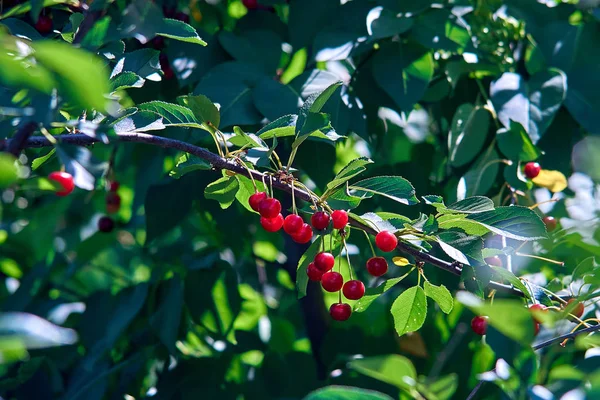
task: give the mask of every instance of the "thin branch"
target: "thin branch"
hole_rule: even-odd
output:
[[[600,324],[598,324],[593,326],[572,332],[550,339],[546,341],[533,346],[533,350],[538,350],[551,345],[558,342],[562,342],[565,339],[571,339],[581,334],[595,332],[600,330]]]
[[[5,151],[17,157],[18,157],[22,150],[22,149],[26,147],[27,141],[34,132],[37,126],[36,122],[30,122],[21,126],[15,135],[11,139],[7,141],[7,144],[5,148]]]
[[[121,141],[126,142],[144,143],[165,148],[171,148],[192,154],[209,162],[214,169],[228,170],[247,177],[251,177],[259,181],[263,181],[266,175],[258,171],[247,169],[232,160],[226,159],[203,148],[178,140],[142,133],[119,133],[118,136]],[[409,254],[418,259],[460,277],[462,269],[460,263],[446,261],[419,250],[399,240],[397,250]],[[56,135],[55,140],[64,143],[85,146],[99,141],[96,139],[82,134]],[[514,295],[524,297],[522,292],[510,285],[506,285],[496,282],[490,282],[489,287],[493,289]],[[45,137],[37,136],[28,139],[25,147],[36,148],[50,146],[52,145]],[[273,176],[272,183],[274,188],[292,194],[292,186]],[[293,194],[296,198],[311,202],[315,200],[308,192],[299,188],[293,188]],[[377,235],[377,231],[371,227],[351,219],[349,224],[361,229],[372,235]]]
[[[600,324],[598,324],[593,326],[572,332],[553,338],[531,347],[536,351],[549,346],[556,343],[559,343],[566,339],[571,339],[576,337],[581,334],[586,333],[590,333],[600,331]],[[468,396],[466,400],[470,400],[474,399],[477,393],[485,383],[487,381],[480,380]]]

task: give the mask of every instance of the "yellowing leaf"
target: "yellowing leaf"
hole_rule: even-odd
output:
[[[409,260],[403,257],[396,256],[398,257],[393,257],[392,261],[396,266],[400,266],[401,267],[406,266],[410,264]]]
[[[542,169],[539,174],[536,178],[532,179],[533,183],[539,186],[546,188],[555,193],[563,191],[567,186],[567,179],[560,171],[550,170],[546,170]]]

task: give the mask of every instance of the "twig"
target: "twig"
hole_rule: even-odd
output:
[[[264,182],[267,175],[255,170],[249,170],[237,164],[234,160],[226,159],[203,148],[178,140],[141,133],[119,133],[118,136],[121,141],[126,142],[143,143],[183,151],[208,161],[214,169],[223,169]],[[419,250],[401,241],[397,244],[397,250],[409,254],[422,261],[426,262],[460,277],[462,269],[459,263],[446,261]],[[81,134],[74,134],[70,135],[59,135],[54,138],[59,142],[84,146],[92,144],[100,140]],[[526,296],[521,291],[509,285],[505,285],[497,282],[490,282],[489,288],[522,297]],[[24,147],[42,147],[52,145],[45,137],[36,136],[28,139]],[[268,179],[272,179],[272,187],[292,194],[291,185],[275,177],[268,175]],[[305,190],[294,188],[293,195],[299,199],[310,202],[314,202],[315,198]],[[361,229],[372,235],[378,234],[374,228],[351,219],[349,223],[353,226]]]
[[[8,142],[6,146],[5,151],[17,157],[18,157],[22,149],[26,147],[27,141],[30,137],[35,131],[37,124],[34,122],[30,122],[21,126],[17,132]]]

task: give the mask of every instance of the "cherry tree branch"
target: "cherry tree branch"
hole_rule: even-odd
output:
[[[210,163],[214,169],[228,170],[247,177],[252,176],[255,180],[272,182],[272,187],[292,194],[292,187],[287,183],[258,171],[247,169],[232,160],[226,159],[206,149],[178,140],[142,133],[119,133],[118,137],[123,142],[141,143],[183,151],[196,156]],[[435,266],[457,276],[461,276],[462,264],[455,262],[449,262],[417,249],[399,240],[397,250],[411,255],[417,259]],[[54,137],[59,142],[83,146],[91,145],[99,140],[83,134],[67,134]],[[489,288],[514,295],[524,297],[524,293],[510,285],[503,284],[496,282],[490,282]],[[52,145],[44,136],[35,136],[28,139],[24,147],[35,148],[50,146]],[[293,193],[296,198],[310,202],[314,200],[311,194],[299,188],[294,187]],[[375,229],[351,218],[349,223],[353,226],[363,230],[372,235],[379,233]],[[11,146],[12,139],[8,141],[8,146]]]
[[[600,330],[600,324],[592,326],[579,330],[555,337],[546,341],[539,343],[531,348],[535,351],[540,350],[553,344],[561,342],[566,339],[572,339],[582,334],[587,333],[592,333]],[[470,393],[466,400],[474,400],[477,393],[485,383],[487,381],[480,380]]]

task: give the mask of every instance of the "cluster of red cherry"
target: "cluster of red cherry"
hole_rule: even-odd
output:
[[[332,222],[333,229],[344,230],[349,222],[347,211],[335,210],[330,214],[324,211],[317,211],[311,217],[311,225],[305,223],[301,216],[294,213],[283,218],[281,211],[281,205],[278,200],[268,196],[266,192],[255,192],[249,199],[249,206],[261,215],[260,222],[263,228],[269,232],[276,232],[282,228],[296,243],[308,243],[314,234],[311,226],[318,231],[325,231]],[[324,251],[318,253],[308,266],[306,271],[310,281],[320,281],[323,289],[329,292],[337,292],[341,290],[345,298],[352,300],[357,300],[363,297],[365,293],[365,286],[361,281],[353,279],[344,283],[342,274],[333,270],[335,263],[334,254]],[[375,242],[378,248],[385,252],[392,252],[399,242],[393,233],[383,230],[376,235]],[[388,264],[385,258],[374,256],[366,262],[367,271],[374,277],[380,277],[388,271]],[[334,320],[345,321],[350,317],[352,310],[350,305],[341,301],[330,306],[330,314]]]
[[[54,171],[48,175],[48,179],[57,183],[62,188],[54,193],[57,195],[63,197],[72,193],[75,187],[73,176],[67,172],[61,171]],[[119,188],[119,182],[115,181],[108,182],[106,200],[106,210],[108,214],[113,214],[119,211],[121,203],[121,198],[117,192]],[[98,230],[102,232],[111,232],[114,228],[115,224],[113,219],[108,216],[102,216],[98,221]]]
[[[482,336],[486,334],[487,330],[488,322],[488,316],[477,316],[472,319],[471,324],[472,331],[478,335]],[[579,319],[583,316],[584,312],[584,307],[583,303],[578,303],[575,307],[571,312],[572,315]],[[546,305],[538,303],[529,306],[529,311],[547,312],[549,311]],[[534,325],[534,334],[536,335],[539,333],[541,321],[533,314],[532,318]],[[573,297],[564,305],[567,306],[577,301]]]

